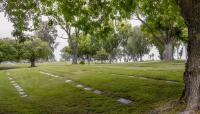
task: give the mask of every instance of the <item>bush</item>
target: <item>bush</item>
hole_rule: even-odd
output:
[[[79,65],[80,64],[85,64],[85,62],[84,61],[80,61]]]

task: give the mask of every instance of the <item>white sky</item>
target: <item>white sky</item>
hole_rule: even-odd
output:
[[[9,20],[4,17],[4,13],[0,13],[0,37],[3,38],[8,37],[12,37],[11,33],[13,29],[13,24],[12,23],[8,21]]]
[[[13,24],[10,22],[8,20],[5,16],[4,18],[4,13],[0,13],[0,38],[10,37],[8,38],[12,37],[12,34],[11,34],[13,30]],[[65,39],[57,38],[56,41],[56,43],[59,43],[58,47],[56,48],[54,53],[55,55],[56,60],[60,60],[60,56],[61,58],[60,53],[61,55],[60,51],[60,50],[66,46],[67,46],[67,40]],[[154,53],[155,57],[155,61],[156,60],[160,59],[158,58],[159,54],[156,48],[154,47],[152,48],[151,49],[150,53]],[[58,35],[61,36],[65,37],[65,36],[67,37],[66,33],[61,29],[58,27],[56,27],[58,31]],[[130,20],[130,22],[133,26],[137,26],[141,24],[141,22],[137,20]],[[145,55],[143,58],[144,60],[147,59],[148,59],[148,55]]]

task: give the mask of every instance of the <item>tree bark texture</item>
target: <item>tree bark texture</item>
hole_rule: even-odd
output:
[[[187,109],[190,110],[199,110],[200,108],[200,0],[178,0],[177,2],[181,9],[181,12],[186,23],[188,27],[189,34],[188,45],[188,57],[187,62],[185,67],[184,80],[185,86],[181,99],[187,103]]]
[[[74,49],[72,49],[73,51],[72,64],[77,64],[78,62],[78,42],[73,42],[72,46],[73,44],[72,48]]]
[[[172,42],[167,42],[167,44],[166,42],[164,46],[165,48],[163,54],[163,60],[170,61],[174,60],[173,54],[174,56],[173,47],[174,49],[173,44]]]

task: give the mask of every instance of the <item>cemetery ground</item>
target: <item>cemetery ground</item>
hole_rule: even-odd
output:
[[[12,66],[0,65],[0,113],[3,114],[92,114],[103,113],[108,114],[112,113],[127,114],[147,114],[155,112],[173,114],[184,108],[183,105],[173,108],[177,101],[181,95],[184,84],[183,83],[184,61],[177,61],[173,62],[148,62],[138,63],[116,64],[107,64],[73,65],[66,63],[47,63],[37,64],[38,67],[32,68],[28,68],[28,64],[17,64]],[[20,95],[20,91],[15,87],[16,83],[20,86],[24,93]]]

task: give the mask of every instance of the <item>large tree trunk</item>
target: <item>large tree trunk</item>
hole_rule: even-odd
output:
[[[173,43],[171,42],[167,42],[167,44],[166,42],[164,46],[165,48],[165,49],[163,53],[163,60],[167,61],[171,61],[174,60],[173,53]]]
[[[189,29],[189,35],[188,52],[188,59],[186,64],[184,76],[185,88],[183,92],[182,98],[180,98],[188,103],[187,108],[190,109],[195,110],[200,108],[200,31],[197,31],[196,28],[192,28],[194,27],[190,28]]]
[[[198,0],[178,0],[178,3],[181,9],[181,12],[188,27],[189,38],[188,47],[188,57],[186,65],[185,70],[184,76],[185,88],[182,95],[181,100],[183,100],[187,102],[187,109],[190,110],[196,110],[200,109],[200,1]]]
[[[140,58],[140,62],[144,61],[142,59],[142,54],[140,54],[139,57]]]
[[[112,54],[110,54],[109,57],[109,64],[112,64]]]
[[[91,60],[91,59],[90,55],[85,56],[87,57],[87,61],[89,65]]]
[[[73,55],[72,60],[72,64],[77,64],[78,62],[78,43],[76,42],[74,42],[73,45],[72,49],[73,47]]]

